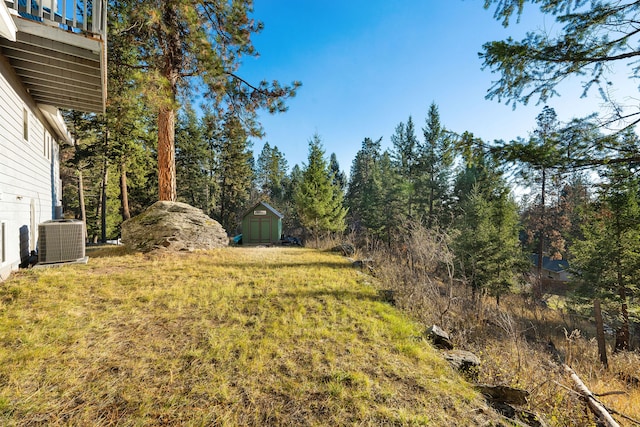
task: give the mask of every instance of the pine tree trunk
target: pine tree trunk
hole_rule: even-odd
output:
[[[540,221],[538,249],[537,269],[537,273],[539,280],[538,286],[542,286],[542,277],[543,257],[544,249],[545,227],[546,220],[545,216],[546,212],[545,200],[546,186],[546,170],[544,167],[542,171],[541,204],[541,209],[539,221]]]
[[[127,175],[126,166],[124,161],[121,166],[120,186],[122,215],[123,221],[129,220],[131,216],[129,206],[128,196]]]
[[[107,196],[108,174],[108,162],[105,157],[104,165],[104,169],[102,186],[101,193],[101,212],[100,216],[101,220],[101,242],[106,244],[107,236],[107,223],[106,219],[107,215]]]
[[[77,169],[78,181],[78,189],[79,211],[80,218],[84,225],[85,240],[89,239],[88,238],[87,220],[85,199],[84,190],[84,179],[82,170],[79,164]],[[76,138],[74,138],[73,142],[76,154],[77,154],[78,150],[78,142]]]
[[[629,350],[630,342],[630,331],[626,288],[623,283],[619,289],[619,295],[622,302],[621,305],[621,312],[622,324],[616,332],[616,337],[615,350],[616,352]]]
[[[84,193],[84,183],[83,174],[82,170],[78,168],[78,194],[80,214],[80,218],[84,225],[85,241],[88,237],[86,207]]]
[[[603,321],[600,304],[600,300],[596,298],[594,301],[594,312],[596,324],[596,334],[599,352],[600,360],[605,369],[608,369],[608,360],[606,350],[606,346]]]
[[[106,178],[106,157],[103,162],[103,168],[100,175],[102,175],[100,184],[95,213],[95,230],[102,230],[101,229],[101,213],[103,210],[103,204],[107,201],[103,198],[105,193],[103,190],[105,184]],[[97,231],[95,231],[92,237],[92,241],[94,244],[99,242],[100,237]]]
[[[629,350],[630,338],[629,319],[627,301],[627,292],[624,280],[622,261],[623,254],[621,230],[622,226],[618,215],[616,218],[616,226],[617,230],[616,237],[617,241],[616,242],[617,249],[616,257],[617,279],[618,292],[621,303],[621,313],[622,323],[616,332],[616,340],[614,350],[616,352]]]
[[[107,236],[107,195],[108,177],[109,159],[107,155],[109,151],[109,132],[106,128],[106,122],[105,124],[105,131],[103,139],[104,144],[103,177],[102,175],[101,202],[100,220],[101,238],[101,242],[106,244]]]
[[[158,172],[159,200],[164,201],[175,201],[177,198],[175,156],[175,111],[171,108],[162,107],[159,112],[158,117]]]
[[[433,175],[431,176],[431,180],[430,182],[431,186],[429,198],[429,204],[428,223],[427,227],[428,229],[432,229],[433,228],[434,212],[434,200],[435,196],[434,187],[435,184]]]
[[[182,43],[179,30],[167,33],[163,49],[163,68],[162,73],[168,84],[164,94],[165,99],[159,110],[158,119],[158,171],[159,201],[176,201],[177,197],[176,169],[175,160],[175,117],[177,88],[183,60]],[[180,25],[174,2],[164,2],[162,13],[163,24],[170,28],[176,28]]]

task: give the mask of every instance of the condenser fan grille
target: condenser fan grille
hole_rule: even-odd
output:
[[[79,260],[85,257],[84,225],[82,221],[74,220],[52,220],[39,224],[39,247],[38,258],[40,263],[50,263],[67,262]]]

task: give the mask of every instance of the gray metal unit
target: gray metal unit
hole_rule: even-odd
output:
[[[52,220],[39,224],[39,242],[38,259],[41,264],[77,261],[85,257],[84,222],[76,220]]]

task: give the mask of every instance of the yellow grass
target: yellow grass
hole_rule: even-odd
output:
[[[0,286],[0,425],[195,425],[301,425],[477,425],[482,421],[477,410],[484,404],[423,339],[421,327],[379,298],[375,289],[341,256],[306,249],[268,248],[230,248],[187,254],[125,254],[120,248],[93,254],[87,265],[18,272]]]
[[[574,391],[574,383],[552,358],[546,345],[551,340],[565,363],[571,366],[591,391],[597,395],[615,392],[599,398],[612,413],[621,426],[632,426],[639,425],[614,412],[622,414],[640,421],[640,384],[634,385],[624,381],[624,377],[640,378],[640,354],[633,352],[612,354],[613,338],[609,336],[608,343],[609,369],[604,369],[600,363],[593,325],[585,319],[577,320],[571,318],[558,309],[537,308],[532,310],[524,306],[520,297],[513,295],[504,300],[500,307],[490,304],[489,311],[493,313],[479,340],[470,347],[482,355],[483,363],[479,381],[491,383],[510,385],[528,390],[530,394],[527,409],[543,415],[551,426],[596,426],[594,417],[586,408],[585,404]],[[563,300],[558,299],[558,306],[562,308]]]
[[[436,279],[434,266],[415,264],[415,258],[407,259],[383,252],[374,254],[376,261],[376,280],[385,288],[393,291],[397,306],[425,326],[437,324],[449,332],[453,342],[459,348],[471,351],[481,358],[478,381],[482,383],[517,387],[529,391],[528,403],[521,408],[536,413],[550,426],[596,426],[595,420],[580,397],[575,392],[573,382],[555,361],[549,350],[551,341],[564,361],[569,364],[594,393],[605,394],[600,400],[609,408],[636,420],[631,421],[618,414],[613,414],[622,426],[640,426],[640,352],[634,351],[612,354],[615,337],[607,336],[609,369],[604,369],[599,360],[593,320],[572,312],[564,296],[551,296],[544,307],[525,292],[504,295],[497,304],[495,298],[473,294],[470,287],[461,282]],[[638,309],[635,300],[629,307]],[[430,251],[434,258],[439,255]],[[429,240],[424,245],[429,249]]]

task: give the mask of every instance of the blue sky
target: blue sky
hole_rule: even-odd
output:
[[[261,57],[245,59],[238,73],[251,81],[278,80],[283,84],[299,79],[303,84],[296,97],[288,101],[289,111],[275,115],[261,113],[259,118],[267,135],[261,140],[254,140],[254,150],[257,157],[265,141],[278,147],[285,155],[290,166],[306,162],[309,141],[315,133],[319,134],[327,154],[336,153],[342,169],[348,173],[353,159],[365,137],[382,138],[382,148],[389,147],[396,125],[412,116],[420,139],[429,105],[433,102],[438,106],[442,123],[447,129],[461,133],[467,130],[487,141],[525,137],[535,128],[535,117],[541,112],[543,105],[518,106],[515,111],[509,106],[485,99],[486,92],[498,76],[483,68],[478,54],[485,42],[512,37],[520,40],[526,32],[540,28],[551,31],[559,28],[552,17],[540,15],[535,8],[527,7],[520,23],[505,28],[493,18],[493,11],[483,9],[484,0],[256,0],[253,17],[264,23],[265,29],[252,39]],[[549,102],[562,122],[596,111],[601,101],[596,90],[586,99],[580,99],[581,90],[577,81],[559,87],[562,96]]]

